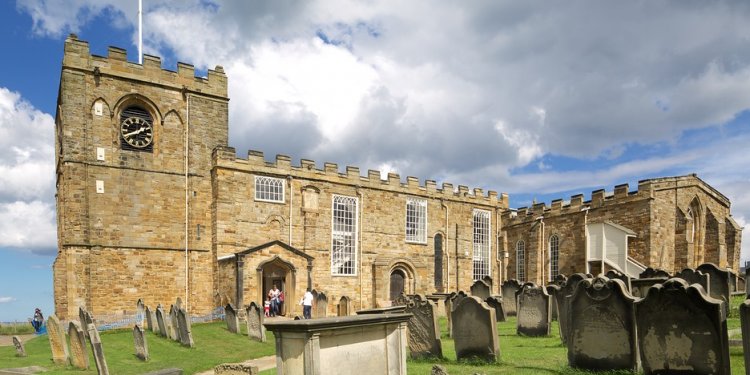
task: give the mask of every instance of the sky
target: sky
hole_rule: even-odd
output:
[[[511,208],[582,194],[589,200],[591,191],[628,182],[634,191],[640,179],[695,173],[732,200],[733,218],[743,227],[750,219],[750,22],[750,1],[494,1],[449,2],[437,1],[299,1],[143,0],[143,52],[162,57],[163,67],[175,71],[177,61],[194,64],[199,75],[221,64],[229,77],[230,143],[243,158],[249,149],[263,151],[270,161],[277,154],[289,155],[296,165],[301,158],[354,166],[420,178],[509,193]],[[109,45],[128,49],[128,60],[137,62],[137,0],[0,0],[0,207],[0,321],[26,320],[38,305],[47,315],[53,311],[52,265],[56,251],[54,119],[64,39],[70,32],[89,42],[92,53],[106,56]],[[742,260],[750,260],[750,230],[743,234]]]

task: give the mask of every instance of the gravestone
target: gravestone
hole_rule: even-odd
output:
[[[450,294],[448,306],[449,305],[451,312],[452,312],[461,300],[467,297],[466,293],[462,291],[458,291],[460,292]],[[453,331],[452,318],[448,320],[449,336],[450,337],[452,337],[453,333]]]
[[[730,285],[731,273],[726,269],[722,269],[711,263],[704,263],[697,267],[697,270],[709,275],[709,280],[710,286],[708,292],[711,297],[722,300],[728,303],[731,290]]]
[[[247,325],[247,329],[249,338],[260,342],[264,342],[266,341],[264,322],[264,312],[255,302],[251,302],[246,308]]]
[[[410,298],[409,296],[402,292],[398,296],[395,300],[391,301],[393,307],[394,306],[404,306],[409,302]]]
[[[233,305],[231,303],[226,305],[224,309],[225,311],[225,318],[227,326],[228,331],[236,334],[240,334],[239,318]]]
[[[136,304],[136,324],[142,327],[143,327],[145,319],[145,307],[144,303],[142,299],[138,299],[137,303]]]
[[[69,360],[68,348],[66,341],[66,337],[60,322],[58,318],[53,314],[47,319],[47,327],[48,337],[52,353],[54,363],[59,364],[67,365]]]
[[[631,291],[631,281],[630,277],[616,270],[609,270],[604,276],[610,279],[618,279],[622,281],[626,287],[629,292]]]
[[[148,306],[146,306],[144,312],[146,320],[146,329],[149,331],[154,332],[154,323],[153,319],[152,312]]]
[[[319,292],[317,296],[314,297],[314,302],[312,314],[312,318],[322,318],[327,316],[328,301],[327,297],[324,292]]]
[[[84,333],[85,338],[88,339],[88,333],[87,329],[88,325],[89,324],[93,323],[93,320],[90,314],[83,307],[79,307],[79,322]]]
[[[452,316],[455,351],[458,360],[476,358],[489,362],[495,362],[499,360],[500,352],[495,313],[493,309],[476,297],[467,297],[460,300],[451,312]]]
[[[569,297],[570,313],[573,318],[570,322],[570,339],[568,343],[568,362],[571,367],[597,371],[624,370],[637,371],[639,367],[639,358],[634,307],[635,298],[630,295],[625,285],[621,280],[604,277],[598,277],[594,279],[586,279],[581,281],[571,297]]]
[[[408,330],[408,344],[412,358],[424,358],[429,357],[442,358],[442,346],[440,338],[440,333],[437,316],[436,306],[424,297],[420,295],[415,295],[406,306],[404,312],[413,314],[407,323]]]
[[[504,282],[501,287],[503,303],[503,309],[507,317],[508,316],[516,316],[517,309],[516,302],[516,293],[520,288],[520,284],[517,280],[513,279],[509,279]]]
[[[337,315],[340,316],[347,316],[349,315],[350,307],[350,300],[347,296],[342,296],[339,301],[338,305],[337,306]]]
[[[177,297],[174,305],[178,311],[181,307],[182,309],[182,301],[180,297]]]
[[[567,341],[570,316],[568,312],[568,301],[567,297],[571,296],[577,286],[580,282],[588,277],[588,275],[580,273],[576,273],[568,277],[566,282],[555,295],[556,303],[558,312],[559,334],[564,345]]]
[[[12,339],[14,345],[16,350],[16,356],[19,357],[25,357],[27,356],[24,345],[18,336],[13,336]]]
[[[94,358],[96,367],[99,375],[109,375],[107,363],[104,354],[103,348],[99,334],[97,329],[94,323],[90,323],[87,327],[88,335]]]
[[[652,286],[644,299],[635,302],[635,307],[638,341],[640,348],[642,366],[645,375],[663,373],[724,374],[730,374],[729,353],[726,316],[724,302],[707,295],[701,286],[695,284],[689,285],[683,279],[673,278],[663,283]]]
[[[493,280],[491,276],[487,275],[480,279],[488,286],[490,290],[490,294],[492,294],[493,282]]]
[[[151,329],[155,334],[160,335],[160,329],[158,323],[158,321],[156,315],[156,311],[154,310],[150,311],[152,323],[151,328]]]
[[[156,317],[159,333],[159,335],[163,337],[167,337],[168,334],[166,324],[163,307],[162,307],[160,303],[157,307],[156,312]]]
[[[177,317],[177,308],[174,304],[170,306],[169,316],[170,324],[168,324],[168,327],[171,327],[169,334],[170,338],[175,341],[181,342],[179,321]]]
[[[710,275],[701,271],[689,268],[686,268],[673,276],[678,277],[683,279],[689,284],[698,284],[702,286],[704,290],[708,295],[712,295],[710,291]]]
[[[653,285],[660,284],[669,279],[666,278],[641,278],[637,279],[631,279],[631,294],[635,297],[644,298],[649,290]]]
[[[739,307],[739,311],[741,327],[741,334],[743,347],[743,351],[745,367],[745,374],[750,375],[750,299],[746,299]]]
[[[563,274],[559,274],[553,278],[552,283],[553,284],[558,286],[562,286],[566,284],[567,280],[567,277]]]
[[[75,321],[70,321],[69,324],[68,333],[70,344],[71,360],[71,364],[78,369],[88,369],[90,364],[88,352],[86,345],[85,334],[79,322]]]
[[[517,334],[521,335],[534,337],[539,336],[548,336],[550,333],[551,318],[549,296],[546,292],[545,288],[537,285],[531,282],[526,282],[517,293],[518,308],[517,315]]]
[[[647,267],[644,271],[639,274],[639,279],[660,278],[668,279],[671,277],[669,273],[667,271],[650,267]]]
[[[147,342],[144,330],[137,323],[133,329],[134,344],[136,353],[136,357],[143,361],[149,361],[149,354]]]
[[[471,295],[480,298],[481,300],[485,300],[490,297],[491,287],[482,280],[476,280],[472,285],[470,289]]]
[[[451,318],[452,306],[452,301],[453,297],[457,294],[455,292],[451,292],[445,296],[443,304],[444,306],[445,313],[447,320],[448,333],[449,337],[451,336],[452,326]]]
[[[505,315],[503,309],[502,298],[499,296],[490,296],[485,301],[486,304],[495,310],[496,322],[505,322]]]
[[[550,319],[553,321],[558,319],[557,311],[558,309],[557,304],[557,300],[556,296],[560,291],[560,286],[554,284],[550,284],[545,287],[545,289],[550,297]]]
[[[194,347],[194,343],[192,335],[191,320],[189,314],[186,309],[179,307],[176,313],[180,331],[179,333],[180,341],[181,345],[192,348]]]

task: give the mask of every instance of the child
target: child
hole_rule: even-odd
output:
[[[265,317],[269,317],[270,315],[270,307],[271,303],[270,298],[267,298],[264,303],[264,313]]]

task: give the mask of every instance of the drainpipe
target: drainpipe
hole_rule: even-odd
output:
[[[358,210],[359,217],[358,224],[358,236],[357,243],[358,241],[359,259],[359,297],[360,309],[364,308],[363,305],[363,260],[362,256],[363,252],[362,247],[362,229],[363,211],[362,206],[364,201],[363,196],[361,190],[358,185],[356,188],[356,193],[359,199]]]
[[[583,227],[584,231],[584,246],[586,247],[585,268],[584,268],[586,273],[590,273],[589,266],[589,253],[590,251],[588,241],[587,217],[589,207],[585,207],[580,210],[585,212],[584,213],[584,223]]]
[[[545,255],[545,224],[543,220],[544,219],[543,215],[535,219],[539,221],[541,229],[541,238],[539,242],[540,253],[541,265],[542,265],[541,270],[541,281],[540,286],[545,284]]]
[[[455,226],[455,230],[456,232],[454,240],[455,242],[455,249],[456,255],[455,253],[456,269],[456,288],[458,291],[459,287],[459,246],[458,223],[456,223]]]
[[[445,287],[446,287],[445,291],[448,292],[450,289],[450,257],[448,249],[448,232],[449,208],[445,203],[443,199],[441,199],[441,205],[445,210],[445,224],[444,228],[445,232],[444,251],[446,258],[446,265],[447,271],[445,279]]]
[[[189,147],[190,101],[190,94],[184,86],[183,91],[185,92],[186,108],[185,145],[184,144],[185,153],[184,157],[185,198],[185,307],[186,311],[190,311],[189,308],[189,226],[189,156]]]
[[[293,235],[292,237],[293,225],[293,189],[292,185],[293,177],[288,174],[287,179],[289,187],[289,192],[290,196],[289,203],[289,236],[288,243],[290,247],[293,247],[292,241]]]

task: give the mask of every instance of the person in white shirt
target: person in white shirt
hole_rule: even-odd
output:
[[[311,319],[311,311],[313,300],[313,296],[310,290],[310,288],[307,288],[305,293],[300,301],[300,305],[303,305],[303,315],[304,319]]]

